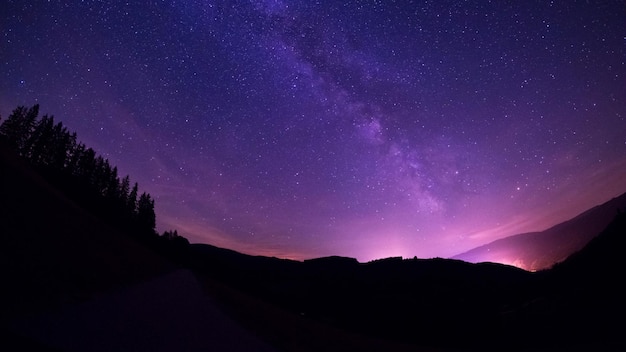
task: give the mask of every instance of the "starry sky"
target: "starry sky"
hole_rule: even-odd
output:
[[[158,231],[174,229],[194,243],[207,243],[248,253],[298,259],[332,255],[352,256],[362,261],[391,256],[449,257],[507,235],[542,230],[626,191],[626,7],[624,1],[279,1],[4,1],[0,5],[0,115],[5,119],[16,106],[41,104],[41,112],[53,115],[71,130],[155,198]]]

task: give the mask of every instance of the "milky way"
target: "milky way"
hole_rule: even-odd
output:
[[[0,112],[5,119],[15,106],[40,104],[42,112],[52,114],[155,198],[159,231],[176,229],[192,242],[209,243],[249,253],[301,259],[326,255],[343,255],[365,260],[389,256],[448,257],[506,235],[544,229],[626,191],[626,13],[623,1],[361,1],[265,1],[99,2],[3,1],[0,7]]]

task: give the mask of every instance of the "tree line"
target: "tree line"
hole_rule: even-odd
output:
[[[156,231],[156,217],[154,209],[154,200],[148,192],[139,193],[138,182],[132,184],[128,175],[120,178],[117,167],[111,165],[109,161],[78,140],[75,132],[71,132],[60,122],[55,123],[54,116],[45,115],[38,120],[39,104],[29,107],[18,106],[0,125],[0,137],[6,145],[27,161],[52,184],[59,188],[85,208],[102,217],[108,222],[125,232],[143,241],[155,244],[165,242],[179,243],[188,242],[174,231],[167,231],[160,237]]]

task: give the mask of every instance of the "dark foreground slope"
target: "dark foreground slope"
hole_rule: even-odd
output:
[[[205,245],[192,245],[198,262],[196,266],[204,269],[204,273],[241,290],[289,311],[322,323],[355,333],[416,346],[435,348],[458,348],[507,345],[509,339],[519,334],[502,325],[502,315],[507,304],[522,304],[524,300],[533,295],[532,274],[516,268],[495,264],[472,264],[444,259],[422,260],[405,260],[394,258],[362,264],[348,258],[334,257],[302,262],[285,261],[273,258],[251,257]]]
[[[520,234],[511,236],[491,242],[455,256],[452,258],[472,262],[504,262],[532,271],[546,269],[559,262],[565,260],[568,256],[584,247],[590,240],[596,236],[612,221],[618,209],[626,209],[626,193],[590,209],[565,222],[556,225],[544,231]]]
[[[148,351],[152,352],[187,351],[218,351],[241,352],[256,351],[271,352],[276,350],[244,328],[235,320],[227,315],[211,296],[207,296],[193,273],[185,269],[180,269],[161,276],[95,297],[87,301],[14,321],[11,325],[12,330],[43,345],[63,351],[88,351],[97,352],[120,351]],[[16,349],[4,349],[12,351]]]
[[[551,270],[541,273],[547,291],[551,294],[549,298],[555,310],[553,314],[561,318],[561,325],[569,333],[590,339],[609,341],[617,340],[622,350],[626,350],[626,337],[624,333],[626,326],[624,319],[626,315],[626,263],[624,259],[624,251],[626,247],[626,213],[621,213],[603,231],[581,250],[573,254],[565,261],[558,264]]]
[[[0,273],[3,283],[0,292],[0,322],[17,315],[32,313],[87,299],[95,294],[159,275],[172,269],[172,265],[161,257],[114,229],[97,217],[78,206],[53,187],[27,164],[4,146],[0,144]]]

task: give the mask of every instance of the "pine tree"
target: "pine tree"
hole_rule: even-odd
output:
[[[107,178],[105,194],[106,198],[111,200],[115,200],[119,199],[120,189],[120,181],[117,175],[118,173],[117,167],[113,167],[109,173],[108,172]]]
[[[27,156],[27,142],[30,138],[39,112],[39,106],[38,104],[29,109],[23,106],[17,107],[0,126],[0,135],[2,135],[9,144],[12,147],[22,156]]]
[[[71,139],[71,135],[61,122],[60,122],[55,125],[53,129],[52,140],[50,146],[50,165],[57,170],[63,170],[66,166],[70,148],[72,143]]]
[[[87,184],[92,185],[91,181],[95,172],[96,166],[96,152],[91,148],[87,148],[85,151],[85,146],[81,144],[76,152],[80,152],[80,155],[77,156],[77,170],[73,173],[84,181],[83,182]]]
[[[128,175],[126,175],[122,180],[119,187],[119,193],[118,198],[125,211],[127,211],[127,201],[129,196],[130,188],[130,179]]]
[[[73,175],[77,175],[78,171],[78,164],[81,157],[85,150],[85,146],[77,141],[77,136],[75,132],[70,135],[70,143],[66,168],[69,172],[69,174]]]
[[[29,160],[36,165],[43,165],[47,164],[49,152],[48,148],[53,137],[53,130],[54,118],[45,114],[35,125],[26,143],[25,150],[25,155]]]
[[[137,203],[138,189],[138,185],[139,184],[135,183],[127,198],[127,208],[132,216],[133,217],[137,216]]]
[[[154,210],[154,200],[150,196],[150,195],[145,192],[141,194],[137,203],[137,219],[138,223],[143,231],[154,233],[156,225],[156,218]]]

